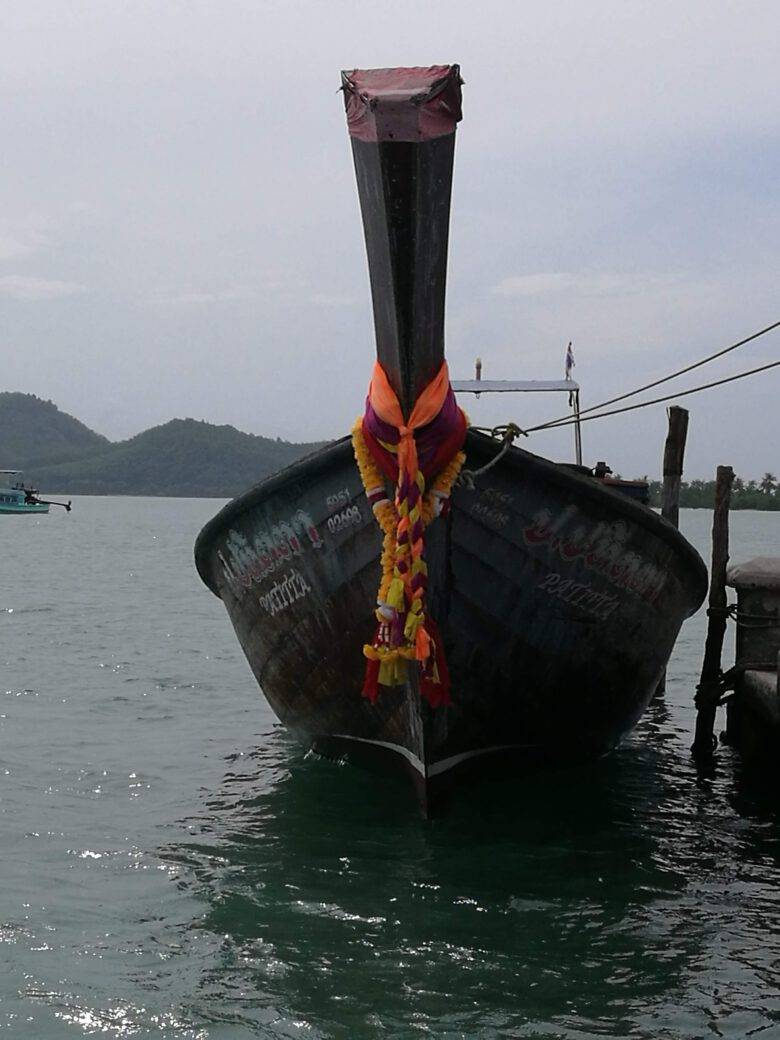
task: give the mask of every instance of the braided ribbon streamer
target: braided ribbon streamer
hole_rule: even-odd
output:
[[[420,669],[422,695],[434,706],[450,703],[448,674],[441,641],[433,621],[426,613],[427,566],[425,559],[424,530],[427,523],[447,508],[450,490],[463,463],[462,447],[467,425],[465,416],[456,403],[450,384],[446,361],[418,398],[407,421],[381,364],[375,363],[364,414],[353,430],[354,450],[368,498],[385,535],[382,556],[383,575],[378,598],[378,626],[374,641],[364,647],[367,664],[363,695],[375,702],[380,686],[403,685],[410,662],[415,661]],[[383,476],[396,484],[393,504],[387,498]],[[430,491],[426,491],[428,481],[439,474]]]

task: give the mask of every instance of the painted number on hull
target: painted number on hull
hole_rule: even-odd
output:
[[[326,506],[328,510],[333,510],[343,506],[349,505],[352,497],[348,488],[343,488],[327,496],[326,497]]]
[[[332,534],[346,529],[352,526],[360,526],[363,519],[360,509],[356,505],[352,505],[338,513],[328,519],[327,523],[328,529]]]

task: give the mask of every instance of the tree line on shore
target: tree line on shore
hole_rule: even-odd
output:
[[[767,471],[760,480],[747,480],[735,475],[732,487],[730,509],[780,510],[780,484],[774,474]],[[680,499],[680,507],[685,508],[713,508],[715,497],[715,481],[695,480],[681,482]],[[660,507],[662,494],[662,482],[658,480],[649,480],[651,505]]]

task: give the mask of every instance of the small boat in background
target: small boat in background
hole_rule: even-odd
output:
[[[71,508],[71,501],[65,503],[40,499],[38,489],[26,486],[23,481],[21,471],[15,470],[0,470],[0,515],[14,515],[47,514],[52,505],[60,506],[70,513]]]
[[[453,391],[484,392],[487,384],[450,385],[444,360],[444,307],[451,181],[461,82],[458,65],[344,72],[343,88],[365,234],[374,311],[377,358],[367,408],[352,433],[252,488],[224,508],[198,535],[196,567],[209,589],[222,599],[256,679],[276,714],[305,745],[328,757],[408,770],[426,813],[442,790],[471,776],[502,775],[554,760],[569,763],[607,753],[633,727],[653,697],[684,619],[698,610],[706,591],[706,568],[695,550],[674,527],[642,503],[642,482],[607,481],[608,468],[557,464],[466,427]]]

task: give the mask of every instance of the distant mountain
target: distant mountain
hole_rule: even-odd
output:
[[[110,445],[109,440],[93,431],[76,419],[60,410],[50,401],[45,401],[33,395],[14,392],[2,392],[0,396],[0,468],[14,468],[21,469],[64,462],[100,452]]]
[[[114,444],[48,403],[30,395],[0,393],[0,468],[22,468],[26,479],[46,493],[144,495],[193,497],[232,497],[318,447],[319,443],[299,444],[243,433],[228,425],[218,426],[192,419],[176,419]]]

